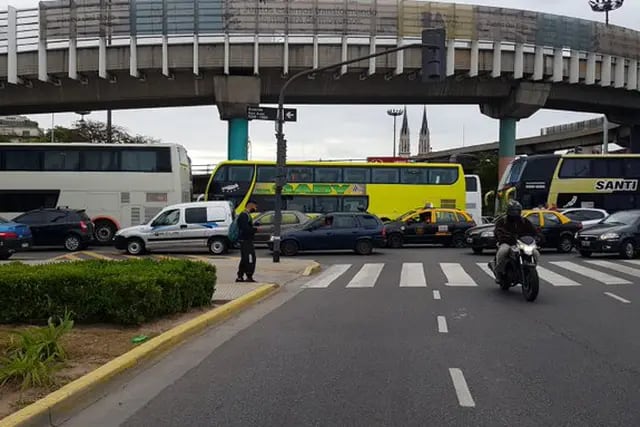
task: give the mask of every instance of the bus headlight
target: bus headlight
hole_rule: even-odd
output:
[[[481,237],[490,238],[494,237],[494,231],[484,231],[483,233],[482,231]]]
[[[606,233],[600,236],[601,241],[602,240],[616,240],[620,238],[620,235],[616,233]]]

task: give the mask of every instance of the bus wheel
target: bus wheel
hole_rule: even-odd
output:
[[[389,247],[394,248],[401,248],[403,245],[403,239],[402,235],[398,233],[395,233],[390,235],[388,239],[388,243]]]
[[[214,255],[220,255],[228,251],[228,246],[226,240],[222,238],[214,238],[209,241],[208,248],[209,246],[209,252]]]
[[[567,236],[562,236],[558,245],[558,252],[561,253],[568,253],[572,251],[573,247],[573,240],[571,237]]]
[[[132,238],[128,240],[126,250],[128,254],[135,256],[143,254],[145,251],[145,247],[144,243],[141,239],[137,238]]]
[[[636,253],[636,248],[634,242],[631,240],[625,240],[627,241],[623,242],[621,252],[621,256],[625,259],[632,259],[635,257]]]
[[[117,230],[115,225],[111,221],[105,220],[100,220],[95,223],[95,229],[94,233],[97,241],[102,244],[111,243]]]

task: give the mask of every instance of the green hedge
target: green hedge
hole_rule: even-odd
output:
[[[16,263],[0,266],[0,323],[42,323],[52,316],[63,316],[66,309],[72,312],[76,323],[98,323],[139,324],[162,316],[186,311],[191,308],[209,305],[215,289],[216,267],[205,263],[185,260],[161,260],[144,259],[123,261],[93,260],[32,266]]]

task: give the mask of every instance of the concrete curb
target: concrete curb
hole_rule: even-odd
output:
[[[310,276],[314,274],[315,274],[321,270],[321,265],[314,261],[311,264],[306,267],[302,275],[305,276]]]
[[[0,427],[7,427],[39,425],[48,425],[51,420],[57,420],[61,414],[69,414],[82,398],[92,393],[98,386],[103,385],[119,375],[152,357],[168,351],[190,337],[210,326],[220,322],[258,301],[278,289],[278,285],[270,284],[265,284],[257,289],[224,305],[199,316],[166,332],[135,348],[80,378],[51,393],[45,397],[1,420]]]

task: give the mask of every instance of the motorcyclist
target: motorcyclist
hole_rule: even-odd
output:
[[[492,267],[496,273],[496,279],[504,273],[511,246],[516,245],[519,238],[526,236],[531,236],[538,240],[539,236],[537,228],[526,218],[522,217],[522,207],[520,203],[514,200],[510,200],[507,207],[506,214],[496,221],[494,233],[498,244],[498,248],[495,261]],[[537,262],[539,258],[539,251],[534,250],[534,256]]]

